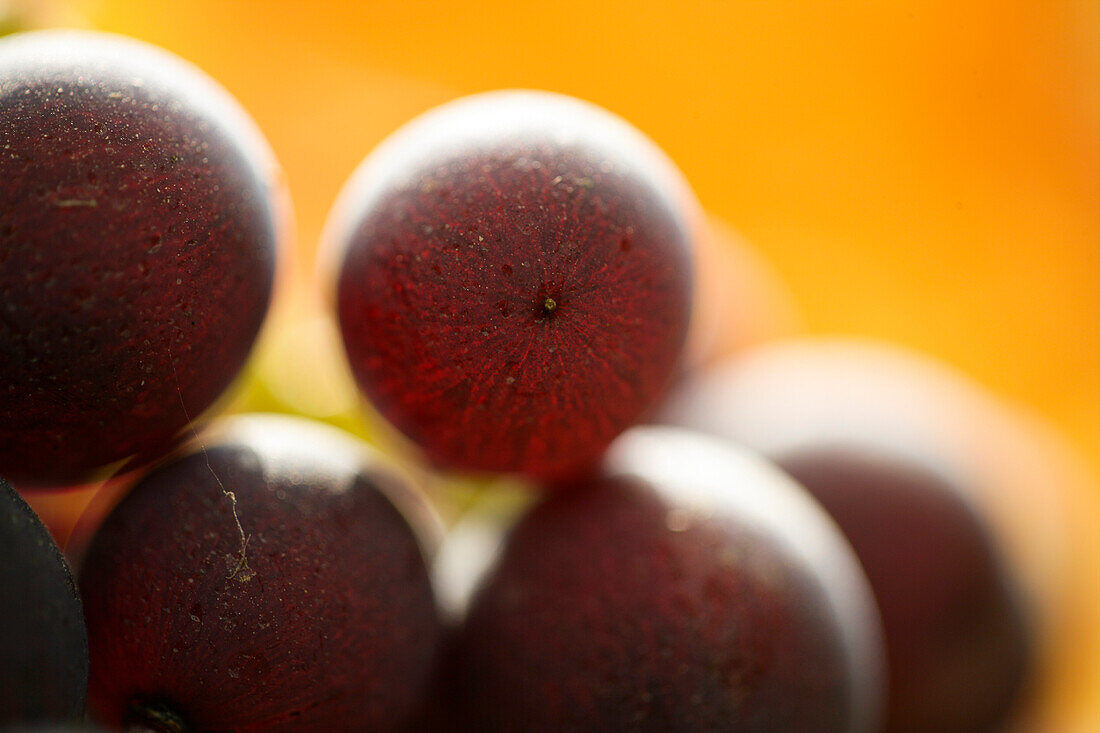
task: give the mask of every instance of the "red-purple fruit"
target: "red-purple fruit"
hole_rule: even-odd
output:
[[[881,654],[878,621],[868,586],[849,547],[827,516],[791,481],[764,462],[707,437],[673,429],[638,428],[615,440],[599,473],[559,489],[518,523],[469,608],[458,654],[456,679],[467,729],[482,731],[874,731],[880,699]]]
[[[967,446],[943,444],[943,438],[967,435],[961,426],[932,428],[968,419],[961,411],[965,390],[939,388],[930,392],[932,370],[914,358],[864,344],[823,340],[777,344],[747,354],[687,383],[673,395],[663,415],[666,421],[711,433],[764,453],[806,487],[833,517],[851,543],[871,583],[883,622],[890,682],[886,730],[892,733],[975,733],[999,729],[1017,703],[1033,665],[1033,621],[1026,615],[1018,579],[1011,575],[1001,547],[973,502],[978,477],[959,458]]]
[[[98,529],[87,550],[79,577],[88,621],[91,661],[90,710],[101,722],[166,731],[234,730],[287,731],[400,730],[424,692],[441,632],[424,558],[434,517],[397,474],[345,434],[301,419],[250,415],[227,420],[211,442],[165,464],[140,481]]]
[[[559,477],[594,461],[605,446],[660,398],[683,348],[691,305],[691,246],[698,206],[682,177],[654,144],[622,120],[588,103],[549,93],[512,91],[479,95],[448,104],[411,122],[370,155],[344,190],[327,230],[335,272],[335,307],[353,373],[372,405],[441,467]]]
[[[27,504],[6,482],[0,479],[0,729],[12,724],[74,721],[82,716],[88,681],[88,645],[80,599],[66,561],[46,528]]]
[[[18,485],[62,485],[88,480],[116,462],[137,455],[149,458],[167,449],[178,431],[222,393],[242,366],[265,315],[271,292],[282,213],[276,196],[278,171],[266,143],[233,99],[202,72],[161,50],[121,37],[83,32],[46,31],[12,35],[0,41],[0,416],[0,470]]]

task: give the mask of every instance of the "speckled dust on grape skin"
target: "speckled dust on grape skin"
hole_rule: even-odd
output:
[[[636,174],[624,174],[602,160],[598,151],[527,141],[459,151],[415,172],[363,213],[350,238],[338,280],[337,309],[349,359],[360,386],[376,408],[441,466],[555,477],[592,463],[612,438],[639,418],[663,393],[682,348],[690,310],[689,239],[668,201]]]
[[[180,716],[189,730],[288,731],[398,730],[425,685],[440,630],[421,549],[410,526],[378,488],[395,479],[384,474],[325,475],[323,467],[307,465],[270,474],[247,446],[209,447],[209,460],[199,452],[151,473],[112,513],[91,543],[79,577],[88,621],[91,656],[90,712],[103,723],[121,725],[132,699],[160,702]],[[234,492],[240,523],[248,537],[246,565],[238,569],[241,539],[229,500],[220,485]]]
[[[224,390],[242,366],[266,311],[274,274],[275,231],[264,182],[215,120],[198,117],[174,98],[172,90],[146,78],[141,86],[130,84],[123,69],[114,78],[74,81],[75,72],[48,68],[32,74],[0,70],[0,416],[0,468],[19,484],[77,483],[108,464],[135,454],[161,452],[188,420],[183,407],[194,418]]]
[[[758,732],[847,730],[845,654],[817,582],[760,530],[721,515],[683,527],[669,525],[669,506],[643,483],[621,479],[601,479],[559,490],[520,523],[503,550],[502,560],[474,600],[458,654],[464,731],[723,731]]]

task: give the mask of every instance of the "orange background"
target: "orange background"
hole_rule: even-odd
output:
[[[1100,468],[1100,3],[1096,2],[755,2],[427,2],[387,0],[360,3],[220,0],[150,3],[140,0],[88,0],[72,3],[91,25],[152,41],[196,63],[226,86],[256,118],[286,170],[298,218],[299,279],[304,283],[328,208],[349,172],[380,139],[416,114],[457,95],[500,87],[546,88],[589,99],[631,120],[677,160],[708,210],[734,226],[773,264],[793,292],[809,332],[866,335],[916,347],[956,365],[1000,394],[1038,409]],[[1095,659],[1079,660],[1079,679],[1056,702],[1060,724],[1094,727],[1100,719],[1100,677]],[[1085,567],[1100,576],[1100,560]]]
[[[736,226],[780,271],[800,302],[810,331],[856,333],[899,341],[943,357],[1003,393],[1037,406],[1100,457],[1100,3],[953,2],[787,3],[656,2],[432,3],[403,0],[356,3],[222,0],[156,4],[135,0],[103,0],[85,5],[93,25],[149,40],[193,61],[223,83],[256,118],[286,169],[299,222],[299,249],[310,257],[329,206],[348,173],[380,139],[417,113],[459,94],[504,87],[542,87],[587,98],[626,117],[657,141],[681,166],[708,210]]]

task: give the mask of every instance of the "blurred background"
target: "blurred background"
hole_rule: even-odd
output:
[[[1042,696],[1044,730],[1100,730],[1100,514],[1093,480],[1100,468],[1100,2],[964,2],[580,2],[483,2],[220,0],[156,3],[140,0],[0,1],[4,25],[82,25],[142,38],[191,60],[228,88],[260,124],[285,169],[297,219],[296,265],[235,408],[299,411],[370,433],[352,410],[338,351],[313,293],[313,261],[328,209],[347,176],[378,141],[417,114],[456,96],[495,88],[538,87],[586,98],[623,116],[653,138],[679,164],[717,225],[713,248],[734,262],[704,290],[708,298],[750,293],[738,338],[748,342],[797,333],[859,335],[911,347],[952,365],[1044,421],[1086,468],[1082,488],[1046,487],[1064,503],[1073,562],[1060,654]],[[318,370],[332,369],[332,380],[317,378]]]

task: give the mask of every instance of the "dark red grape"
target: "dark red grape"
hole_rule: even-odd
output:
[[[18,485],[58,485],[85,481],[130,456],[152,457],[166,450],[177,433],[220,395],[241,368],[264,317],[271,291],[282,218],[278,170],[263,138],[228,94],[200,71],[165,52],[123,37],[83,32],[42,31],[0,39],[0,416],[0,470]]]
[[[777,459],[778,464],[812,492],[843,529],[870,579],[884,624],[891,678],[888,732],[917,733],[928,730],[975,733],[999,729],[1020,693],[1030,665],[1031,641],[1026,617],[983,523],[959,490],[943,477],[904,457],[851,446],[825,445],[793,452]]]
[[[660,398],[681,353],[688,323],[691,293],[690,251],[698,204],[675,168],[651,142],[623,121],[592,105],[550,93],[498,92],[459,100],[426,114],[399,131],[369,157],[346,188],[328,229],[336,269],[336,310],[352,370],[371,404],[441,467],[559,477],[595,460],[604,447]]]
[[[104,724],[145,726],[155,729],[289,731],[398,730],[421,700],[441,633],[425,562],[435,525],[431,513],[394,470],[336,429],[287,417],[249,416],[228,419],[205,449],[195,449],[161,466],[139,482],[106,519],[88,546],[80,576],[88,622],[91,657],[90,710]]]
[[[956,424],[973,418],[962,413],[979,402],[913,356],[840,341],[783,342],[751,352],[685,384],[671,399],[663,418],[675,424],[704,431],[763,452],[807,488],[832,516],[853,546],[870,581],[883,620],[890,679],[887,731],[891,733],[976,733],[1000,729],[1018,703],[1034,665],[1034,620],[1028,615],[1018,579],[1011,572],[1002,547],[974,502],[980,474],[966,469],[965,446],[950,444],[967,433]]]
[[[669,429],[633,429],[614,442],[599,474],[558,489],[519,522],[470,607],[452,673],[467,729],[482,731],[872,731],[876,724],[881,666],[878,621],[868,586],[849,547],[825,513],[775,468],[707,437]]]
[[[83,714],[88,681],[88,644],[80,598],[65,560],[46,528],[27,504],[8,483],[0,479],[0,728],[16,723],[73,721]]]

